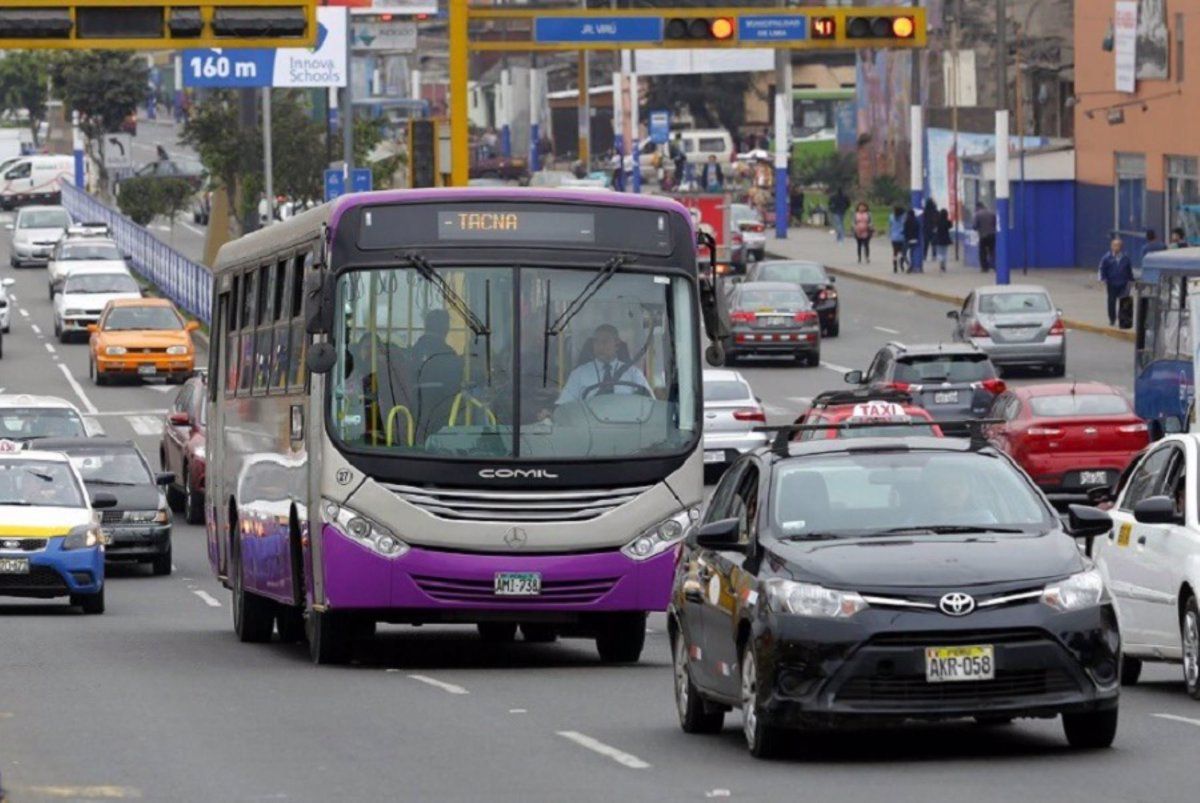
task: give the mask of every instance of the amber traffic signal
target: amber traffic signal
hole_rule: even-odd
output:
[[[891,39],[895,40],[912,39],[916,33],[916,22],[914,17],[910,15],[899,15],[895,16],[856,16],[847,18],[845,35],[847,39],[855,40],[868,39]]]
[[[695,41],[727,41],[733,39],[736,31],[735,21],[729,17],[694,17],[690,18],[676,17],[665,20],[664,39],[670,41],[690,40]]]

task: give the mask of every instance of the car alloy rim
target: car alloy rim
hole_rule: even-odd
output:
[[[742,694],[743,726],[746,739],[748,744],[753,747],[756,743],[757,717],[756,705],[757,693],[756,666],[753,655],[747,652],[742,660]]]
[[[686,648],[683,635],[681,633],[676,640],[674,660],[675,687],[677,707],[681,721],[686,715],[688,703],[688,680],[686,662]]]
[[[1197,622],[1196,613],[1189,611],[1185,614],[1184,629],[1184,666],[1185,680],[1190,688],[1196,688],[1200,675],[1200,627]]]

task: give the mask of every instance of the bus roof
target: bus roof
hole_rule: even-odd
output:
[[[1180,249],[1169,249],[1149,253],[1144,258],[1142,268],[1143,273],[1142,278],[1147,281],[1155,281],[1160,273],[1175,273],[1200,275],[1200,246]]]

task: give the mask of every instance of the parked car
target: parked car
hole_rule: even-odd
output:
[[[11,306],[8,294],[7,289],[15,284],[15,279],[9,277],[0,280],[0,332],[9,333],[11,326]]]
[[[182,384],[194,372],[195,350],[190,333],[200,327],[196,321],[185,321],[169,300],[160,298],[139,298],[109,302],[98,323],[89,325],[90,338],[89,375],[95,385],[104,385],[117,376],[141,379],[159,376]]]
[[[528,168],[528,162],[525,158],[481,152],[472,160],[469,170],[469,178],[495,178],[511,181],[516,181],[523,184],[530,180],[530,174]]]
[[[819,319],[804,293],[793,284],[776,282],[744,282],[733,286],[728,300],[729,336],[724,344],[727,363],[731,364],[741,356],[757,354],[790,356],[810,366],[819,365],[821,343]]]
[[[1066,332],[1061,310],[1056,307],[1046,289],[1035,285],[984,286],[968,294],[960,310],[950,310],[946,316],[954,320],[953,337],[955,341],[972,343],[987,353],[995,365],[1001,368],[1022,366],[1044,368],[1055,376],[1064,376],[1066,361]]]
[[[26,206],[19,210],[13,222],[5,224],[5,228],[12,232],[10,243],[10,266],[16,268],[27,266],[43,266],[48,263],[53,249],[72,222],[70,214],[62,206]]]
[[[159,452],[161,470],[173,474],[173,482],[166,486],[167,499],[173,509],[181,511],[189,524],[202,524],[205,520],[207,398],[205,377],[196,375],[186,381],[175,397],[165,416]]]
[[[142,297],[141,287],[127,271],[113,272],[99,272],[84,271],[68,274],[60,292],[53,294],[54,335],[60,342],[65,343],[74,334],[87,334],[89,325],[96,323],[108,302],[121,299],[136,299]]]
[[[742,234],[748,257],[760,261],[764,259],[766,239],[765,225],[758,211],[746,204],[732,204],[730,208],[731,227]]]
[[[766,424],[765,414],[749,383],[739,371],[725,369],[705,369],[702,374],[704,403],[703,447],[706,478],[713,478],[739,455],[766,443],[767,435],[754,431],[755,427]]]
[[[1086,498],[1090,489],[1113,485],[1134,456],[1149,443],[1148,425],[1133,412],[1128,400],[1119,389],[1100,382],[1041,384],[1009,389],[997,397],[988,417],[1005,421],[988,427],[988,437],[993,445],[1013,458],[1049,496],[1063,499]]]
[[[801,286],[820,317],[823,337],[838,337],[840,330],[840,303],[839,294],[835,286],[836,277],[830,275],[822,264],[803,260],[770,260],[755,264],[748,272],[748,280],[755,281],[791,282]]]

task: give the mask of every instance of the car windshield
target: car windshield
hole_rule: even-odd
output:
[[[20,213],[18,218],[17,229],[46,229],[61,228],[65,230],[71,223],[71,218],[65,210],[56,209],[48,210],[27,210]]]
[[[1042,293],[1012,292],[1014,293],[995,293],[983,294],[979,296],[979,309],[981,313],[992,314],[1047,312],[1052,308],[1049,297]]]
[[[130,293],[139,295],[140,289],[136,281],[126,274],[82,274],[68,277],[64,284],[64,294]]]
[[[112,309],[105,320],[104,330],[109,331],[164,330],[179,330],[183,328],[183,322],[171,307],[157,306],[121,306]]]
[[[73,244],[63,244],[56,259],[60,261],[77,261],[90,260],[119,261],[123,260],[123,255],[115,245],[110,243],[75,243]]]
[[[828,278],[823,267],[819,264],[798,262],[776,262],[774,263],[762,263],[757,268],[756,277],[764,281],[770,281],[787,282],[799,284],[828,284]]]
[[[896,532],[931,532],[995,531],[1041,532],[1055,526],[1055,518],[1026,479],[1006,461],[994,456],[971,452],[901,451],[821,455],[792,459],[778,466],[774,477],[772,516],[778,532],[785,537],[865,536]]]
[[[9,505],[44,507],[65,507],[80,508],[85,507],[84,498],[68,464],[64,462],[29,459],[0,460],[0,506]]]
[[[78,413],[71,408],[25,408],[9,407],[0,409],[0,439],[18,440],[51,437],[87,437],[88,433]]]
[[[1106,415],[1127,415],[1131,412],[1127,401],[1121,396],[1114,394],[1095,394],[1082,393],[1047,396],[1036,396],[1030,399],[1030,405],[1034,414],[1039,417],[1060,417]]]
[[[995,378],[995,370],[985,354],[933,354],[929,355],[907,357],[897,361],[895,368],[895,381],[918,384],[935,380],[953,383],[975,382]]]
[[[338,287],[338,363],[333,373],[331,427],[340,441],[351,449],[480,459],[490,457],[547,458],[648,457],[680,452],[699,435],[696,417],[700,391],[692,331],[696,301],[686,278],[618,272],[596,287],[597,270],[495,267],[436,269],[447,293],[412,269],[361,271],[342,275]]]
[[[774,310],[803,310],[809,308],[807,298],[800,290],[781,288],[756,288],[744,286],[739,293],[737,306],[742,309],[753,309],[758,308]]]
[[[120,485],[153,484],[153,478],[146,463],[137,450],[131,447],[112,447],[92,449],[71,449],[69,453],[70,460],[86,483]]]
[[[719,381],[705,380],[703,384],[703,395],[706,402],[711,401],[715,402],[749,400],[752,396],[748,385],[738,381],[724,380]]]

